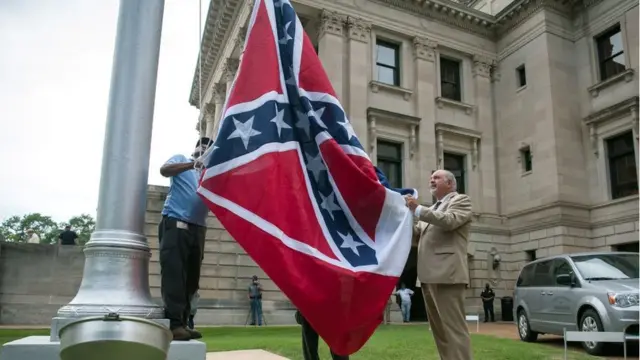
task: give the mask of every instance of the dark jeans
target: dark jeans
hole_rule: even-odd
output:
[[[484,314],[484,320],[485,322],[489,321],[490,317],[490,321],[493,322],[495,321],[494,312],[494,305],[492,301],[488,302],[483,302]]]
[[[200,270],[203,258],[206,227],[188,224],[188,229],[178,228],[177,224],[178,220],[164,216],[159,226],[159,235],[161,275],[161,292],[165,308],[165,315],[170,321],[170,329],[186,327],[190,312],[190,299],[199,288]]]
[[[261,298],[251,298],[250,301],[251,321],[250,325],[256,325],[261,326],[262,324],[263,315],[262,310],[262,302]]]
[[[302,341],[303,355],[305,360],[319,360],[318,350],[318,346],[319,336],[316,332],[300,313],[300,319],[302,327]],[[349,356],[343,356],[335,354],[331,350],[331,356],[333,360],[349,360]]]

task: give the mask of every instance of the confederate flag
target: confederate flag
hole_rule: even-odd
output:
[[[373,165],[358,139],[292,6],[287,0],[255,0],[239,71],[226,100],[221,125],[214,144],[205,161],[206,168],[198,192],[229,233],[287,296],[334,352],[343,355],[352,354],[363,346],[381,322],[385,306],[402,272],[410,251],[412,231],[412,217],[401,194],[417,195],[414,189],[389,189],[384,176]]]

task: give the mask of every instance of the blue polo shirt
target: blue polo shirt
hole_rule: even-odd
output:
[[[170,217],[193,224],[202,226],[206,226],[206,220],[209,210],[196,192],[198,187],[200,172],[194,169],[180,173],[172,177],[168,194],[161,215]],[[165,164],[185,163],[191,161],[183,155],[175,155],[168,160]]]

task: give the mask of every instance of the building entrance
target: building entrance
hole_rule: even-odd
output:
[[[421,288],[416,287],[417,277],[417,246],[412,246],[410,254],[402,274],[395,289],[399,289],[401,284],[405,284],[406,287],[414,291],[414,294],[412,298],[411,315],[410,320],[413,322],[417,321],[422,322],[427,321],[427,316]],[[400,307],[400,300],[398,296],[396,296],[396,301],[394,305]]]

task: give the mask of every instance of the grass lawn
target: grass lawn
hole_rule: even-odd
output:
[[[299,327],[275,327],[253,328],[226,327],[208,328],[201,329],[209,351],[219,351],[249,349],[264,349],[295,360],[301,360],[301,333]],[[370,340],[352,359],[392,360],[440,360],[432,336],[425,326],[392,326],[381,326]],[[545,360],[562,359],[563,349],[548,345],[530,344],[515,340],[503,339],[485,335],[472,335],[475,360]],[[31,335],[48,335],[48,330],[0,330],[0,344]],[[569,360],[592,360],[597,359],[571,350]],[[322,342],[320,352],[321,359],[330,359],[328,349]]]

